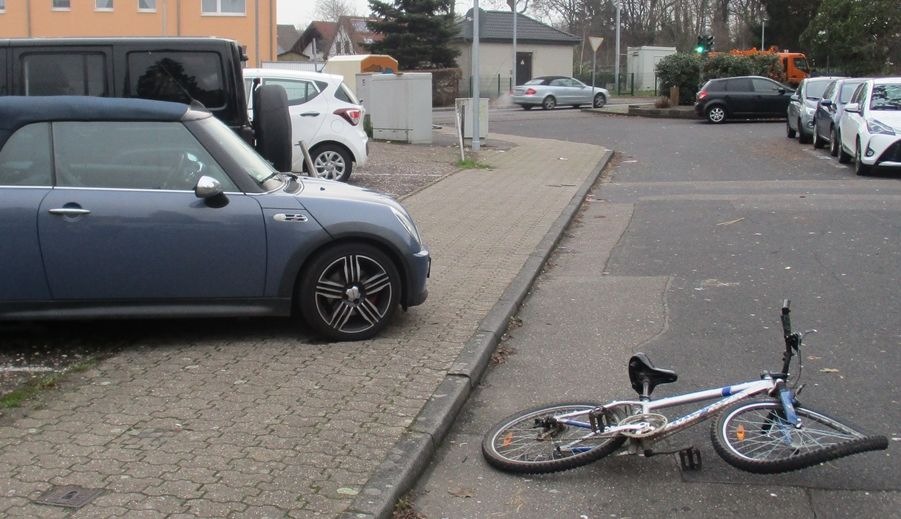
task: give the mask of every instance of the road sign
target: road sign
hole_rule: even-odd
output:
[[[605,38],[601,37],[589,36],[589,40],[592,48],[594,52],[598,52],[597,51]]]

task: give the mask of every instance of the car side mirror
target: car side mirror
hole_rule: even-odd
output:
[[[820,105],[826,107],[832,106],[833,104],[832,100],[828,99],[823,99],[820,101]]]
[[[798,95],[796,94],[792,94],[790,98],[791,101],[799,101],[800,99]]]
[[[845,112],[861,114],[861,111],[859,103],[850,103],[845,106],[844,110]]]
[[[201,176],[194,188],[195,197],[203,199],[209,199],[223,194],[224,192],[221,183],[217,180],[209,176]]]

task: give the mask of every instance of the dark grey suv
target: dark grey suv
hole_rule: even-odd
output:
[[[739,77],[712,79],[706,82],[698,93],[695,108],[696,114],[711,123],[720,123],[730,118],[776,117],[785,119],[787,106],[794,89],[768,78],[757,76],[743,76]]]
[[[430,257],[408,212],[389,197],[338,182],[281,174],[216,117],[183,104],[148,100],[65,96],[35,97],[0,97],[0,275],[0,320],[63,319],[121,317],[192,317],[284,315],[297,311],[314,330],[333,340],[369,339],[385,326],[398,307],[416,306],[426,300]]]

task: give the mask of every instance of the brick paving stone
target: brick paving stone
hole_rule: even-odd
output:
[[[10,478],[0,484],[0,517],[64,517],[68,510],[28,503],[49,484],[78,484],[106,491],[73,517],[134,516],[142,514],[177,517],[336,517],[346,508],[422,408],[466,343],[603,155],[604,149],[589,145],[505,136],[515,146],[503,152],[486,147],[478,159],[494,169],[460,171],[402,200],[415,219],[434,258],[427,303],[403,313],[374,340],[324,345],[286,331],[222,334],[160,331],[158,337],[137,337],[122,352],[77,375],[81,383],[55,395],[43,408],[0,428],[0,466]]]

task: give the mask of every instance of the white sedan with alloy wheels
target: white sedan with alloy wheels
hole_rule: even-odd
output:
[[[840,130],[839,162],[846,163],[854,160],[856,174],[865,176],[875,167],[901,167],[901,77],[869,79],[860,84],[845,108],[839,124]]]

